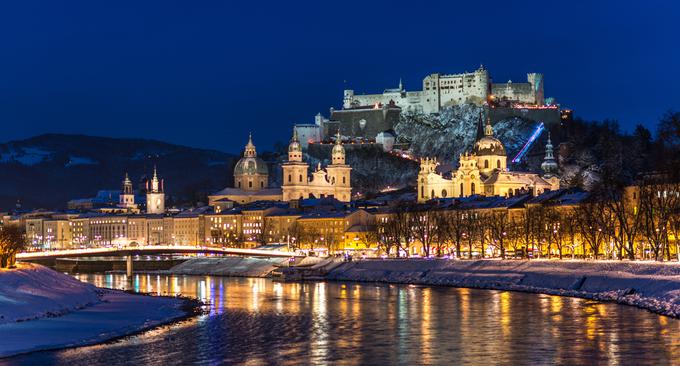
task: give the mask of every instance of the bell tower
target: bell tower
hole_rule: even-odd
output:
[[[351,185],[350,181],[351,175],[351,167],[345,163],[345,149],[342,144],[342,139],[338,131],[336,137],[336,141],[331,154],[331,160],[332,164],[327,166],[326,169],[331,184],[334,188],[334,197],[338,200],[344,202],[349,202],[351,199]]]
[[[150,182],[147,180],[147,188],[146,199],[147,203],[146,208],[147,213],[152,214],[161,214],[165,212],[164,191],[164,185],[163,180],[159,180],[156,167],[154,166],[153,176]]]
[[[128,174],[125,172],[125,177],[122,183],[121,193],[119,197],[119,202],[118,207],[125,208],[135,208],[136,206],[134,200],[135,200],[133,187],[132,182],[129,178]]]
[[[288,161],[282,164],[283,177],[282,192],[282,197],[283,201],[287,201],[305,198],[309,195],[309,190],[308,171],[309,167],[307,163],[303,162],[302,155],[302,149],[298,139],[297,130],[294,128],[292,137],[289,144],[288,153]]]

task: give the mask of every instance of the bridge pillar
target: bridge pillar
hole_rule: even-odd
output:
[[[128,278],[131,278],[133,274],[133,259],[132,255],[128,255],[126,258],[126,274]]]

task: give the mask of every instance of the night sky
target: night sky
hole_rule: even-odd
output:
[[[456,73],[475,70],[483,62],[496,82],[525,81],[527,71],[544,73],[546,95],[575,110],[576,115],[590,120],[617,119],[626,130],[641,122],[652,129],[661,115],[669,109],[680,110],[680,1],[557,2],[504,2],[408,1],[267,2],[253,1],[4,1],[0,8],[0,117],[2,142],[49,132],[78,133],[104,136],[151,138],[191,146],[238,152],[252,130],[257,145],[264,149],[289,138],[292,123],[311,122],[318,111],[328,115],[329,106],[340,107],[345,84],[359,92],[380,92],[386,87],[396,87],[401,76],[407,89],[420,89],[422,78],[431,72]]]

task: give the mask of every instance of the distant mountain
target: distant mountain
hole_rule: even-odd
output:
[[[154,164],[158,166],[158,174],[164,181],[170,205],[196,202],[204,200],[206,194],[231,184],[233,167],[237,159],[235,155],[213,150],[200,149],[176,145],[153,140],[96,137],[80,135],[46,134],[27,139],[8,142],[0,145],[0,211],[13,209],[18,199],[24,208],[46,208],[53,209],[64,208],[69,199],[92,197],[98,190],[118,189],[126,171],[138,189],[143,188],[147,176],[151,174]]]

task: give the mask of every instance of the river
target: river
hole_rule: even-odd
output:
[[[563,364],[586,365],[609,364],[672,364],[680,361],[680,321],[630,307],[581,299],[501,291],[359,283],[277,283],[268,279],[197,276],[172,276],[136,275],[132,284],[128,284],[124,275],[100,274],[82,274],[75,277],[102,287],[121,288],[166,295],[180,294],[200,298],[209,304],[207,313],[189,320],[105,344],[58,351],[39,352],[3,361],[8,364],[122,365],[260,364],[391,364],[404,365],[427,364],[512,365]]]

